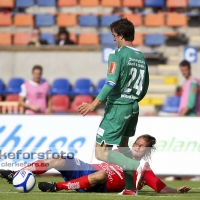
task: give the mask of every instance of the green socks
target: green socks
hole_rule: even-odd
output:
[[[107,161],[110,163],[115,164],[123,168],[123,170],[132,170],[132,171],[137,169],[140,163],[140,162],[127,157],[121,153],[120,152],[112,151],[113,150],[109,151],[107,157]]]
[[[134,183],[133,170],[136,170],[138,167],[140,163],[141,162],[132,159],[132,153],[133,152],[129,151],[123,153],[117,152],[111,150],[111,151],[108,152],[107,159],[109,163],[115,164],[123,168],[124,175],[126,186],[125,184],[125,189],[131,190],[130,189],[136,188],[135,184]]]

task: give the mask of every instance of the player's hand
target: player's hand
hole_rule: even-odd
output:
[[[39,112],[40,111],[40,107],[38,106],[31,105],[30,108],[32,110],[36,112]]]
[[[190,189],[191,191],[191,187],[190,187],[185,186],[181,187],[177,189],[177,193],[187,193]]]
[[[78,112],[84,116],[88,113],[94,111],[95,107],[93,104],[94,103],[87,103],[83,102],[78,108]]]

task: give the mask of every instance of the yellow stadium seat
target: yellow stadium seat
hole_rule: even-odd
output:
[[[150,103],[152,105],[163,105],[163,101],[162,98],[151,98]]]
[[[141,105],[150,105],[151,103],[150,102],[150,98],[146,98],[142,99],[139,103]]]
[[[175,76],[168,76],[164,77],[164,83],[167,84],[177,84],[178,82],[178,78]]]

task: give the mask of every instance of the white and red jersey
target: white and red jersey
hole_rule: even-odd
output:
[[[100,164],[93,164],[93,168],[94,167],[98,170],[103,170],[107,173],[108,179],[106,184],[107,190],[107,192],[121,192],[125,187],[124,175],[123,170],[122,168],[116,165],[104,162]],[[155,175],[151,169],[149,169],[145,174],[145,180],[146,184],[157,192],[159,193],[166,185]],[[134,176],[136,179],[136,172],[134,172]]]

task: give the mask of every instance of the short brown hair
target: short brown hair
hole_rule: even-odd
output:
[[[136,139],[143,138],[148,144],[148,146],[146,147],[150,148],[149,154],[148,152],[144,157],[145,160],[150,160],[151,158],[151,154],[155,151],[156,147],[155,146],[156,142],[156,138],[148,134],[145,134],[140,136]]]
[[[32,68],[32,72],[34,72],[34,70],[41,70],[39,71],[43,72],[43,70],[42,66],[38,65],[36,65]]]
[[[117,20],[110,24],[111,33],[114,30],[117,34],[121,36],[122,35],[124,37],[125,41],[130,41],[132,42],[134,40],[135,30],[133,23],[126,18],[124,18]]]
[[[189,63],[187,60],[184,60],[180,62],[179,66],[189,67],[187,68],[191,69],[190,61]]]

